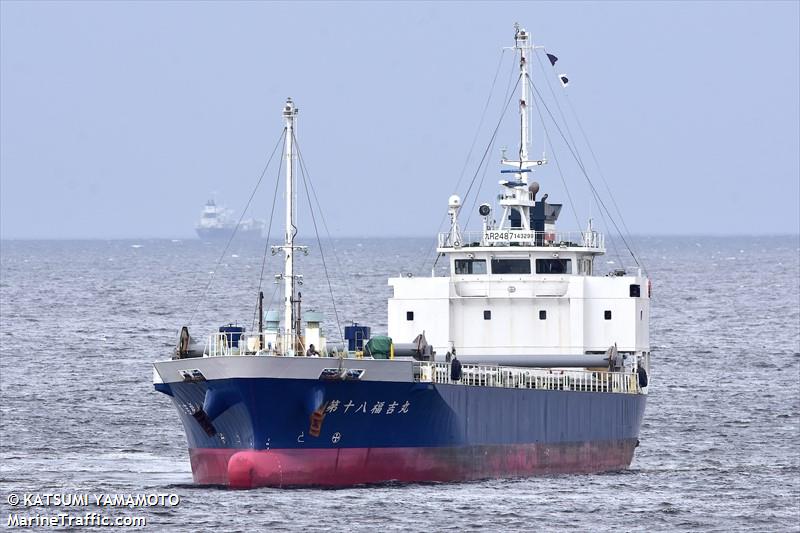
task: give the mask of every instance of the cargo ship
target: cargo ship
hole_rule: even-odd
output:
[[[370,328],[359,324],[345,328],[342,345],[327,342],[319,312],[301,312],[295,256],[308,250],[294,243],[297,152],[295,133],[297,109],[290,98],[283,107],[286,217],[284,242],[272,249],[284,262],[282,312],[260,306],[254,332],[235,324],[221,326],[203,342],[195,343],[184,326],[173,356],[154,364],[154,388],[172,398],[185,431],[194,482],[235,488],[313,486],[338,487],[387,482],[444,482],[563,473],[595,473],[628,469],[637,446],[648,393],[650,282],[643,270],[601,273],[605,236],[591,227],[566,233],[555,228],[562,205],[550,202],[530,176],[548,161],[529,156],[530,53],[534,50],[528,32],[516,25],[513,50],[519,62],[519,153],[514,160],[503,157],[498,205],[480,204],[481,230],[461,230],[462,199],[455,194],[448,199],[449,230],[438,235],[437,253],[450,272],[427,277],[403,276],[387,280],[394,292],[388,303],[388,335],[372,335]]]
[[[237,223],[232,220],[230,210],[220,206],[212,199],[205,204],[201,217],[195,227],[198,237],[204,241],[227,241],[235,235],[238,240],[258,240],[263,239],[264,221],[256,219],[250,219],[242,220]]]

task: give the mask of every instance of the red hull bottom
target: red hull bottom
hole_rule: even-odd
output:
[[[445,482],[495,478],[523,477],[559,473],[593,473],[626,469],[630,465],[637,442],[632,440],[578,443],[473,446],[446,448],[365,448],[248,450],[226,449],[190,449],[194,482],[201,484],[227,485],[233,488],[308,486],[342,487],[391,481],[408,482]]]

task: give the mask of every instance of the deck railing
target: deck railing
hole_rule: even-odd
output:
[[[414,362],[414,379],[419,382],[442,384],[460,384],[473,386],[526,389],[573,391],[634,394],[643,392],[638,383],[638,375],[634,370],[615,372],[601,370],[529,368],[488,365],[462,365],[461,377],[457,380],[452,380],[451,363],[423,362]],[[232,338],[230,333],[215,333],[209,336],[204,352],[205,357],[248,355],[278,355],[274,347],[266,347],[262,350],[258,349],[258,334],[243,334]]]
[[[208,357],[242,355],[251,355],[256,353],[263,354],[275,354],[275,346],[268,346],[268,343],[264,342],[264,347],[260,350],[259,339],[262,336],[257,333],[239,333],[221,332],[209,335],[204,350],[204,356]]]
[[[511,245],[520,246],[559,247],[565,248],[578,247],[597,249],[605,249],[604,234],[594,231],[551,232],[510,230],[506,232],[496,232],[490,230],[486,232],[480,231],[465,231],[460,233],[460,239],[454,239],[450,232],[439,233],[437,243],[439,248],[457,248],[477,246],[507,246]],[[511,239],[495,238],[495,233],[502,234],[507,233],[511,235]]]
[[[491,365],[462,365],[461,380],[451,380],[451,365],[447,363],[420,362],[418,376],[419,381],[440,384],[459,384],[492,387],[593,392],[608,392],[634,394],[640,392],[636,373],[632,371],[620,372],[586,370],[562,370],[535,368],[506,367]]]
[[[216,332],[208,335],[202,356],[208,357],[251,355],[284,355],[280,347],[268,340],[266,334],[261,335],[257,333],[244,333]],[[323,348],[319,353],[322,357],[332,357],[336,353]],[[297,355],[304,355],[304,349],[299,351]]]

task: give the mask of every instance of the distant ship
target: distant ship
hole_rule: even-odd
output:
[[[263,238],[264,221],[256,219],[250,219],[239,221],[237,230],[237,223],[231,219],[231,211],[221,206],[217,206],[214,200],[209,200],[204,207],[202,215],[196,226],[196,232],[201,240],[208,241],[229,240],[235,231],[237,239],[256,240]]]

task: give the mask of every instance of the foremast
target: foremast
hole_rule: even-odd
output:
[[[297,338],[295,310],[296,296],[296,285],[301,282],[303,276],[294,274],[294,255],[295,251],[307,252],[307,247],[294,245],[294,238],[296,234],[295,191],[295,179],[294,164],[296,156],[294,147],[296,120],[298,110],[291,98],[287,98],[283,111],[283,116],[285,124],[285,144],[284,151],[286,172],[285,177],[286,182],[285,203],[285,237],[283,246],[272,246],[273,255],[282,249],[284,256],[284,273],[276,277],[283,280],[284,288],[284,314],[282,338],[282,350],[285,355],[295,355],[297,344]]]

